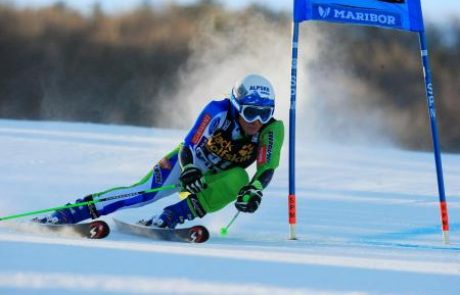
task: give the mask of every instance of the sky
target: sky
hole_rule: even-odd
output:
[[[457,0],[422,0],[422,5],[424,13],[426,19],[431,21],[444,20],[454,15],[460,16],[460,2]],[[292,6],[292,0],[220,0],[221,3],[230,8],[238,8],[252,2],[253,3],[266,4],[275,9],[282,10],[290,10]],[[120,0],[98,0],[101,4],[104,10],[111,13],[129,9],[145,0],[136,0],[132,1]],[[13,3],[19,7],[30,6],[40,6],[52,4],[59,0],[0,0],[0,3]],[[69,5],[77,8],[83,11],[90,11],[93,4],[96,0],[63,0]],[[151,3],[156,4],[162,4],[174,2],[185,4],[195,2],[195,0],[151,0]]]

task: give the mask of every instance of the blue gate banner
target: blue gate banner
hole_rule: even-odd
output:
[[[308,20],[312,20],[341,23],[346,23],[369,26],[374,26],[416,32],[420,32],[424,31],[423,17],[420,0],[294,0],[294,22],[300,22]]]

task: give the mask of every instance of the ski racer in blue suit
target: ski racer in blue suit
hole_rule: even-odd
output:
[[[217,211],[234,201],[238,211],[253,213],[257,210],[261,202],[264,190],[269,184],[280,161],[280,154],[284,136],[284,129],[282,121],[274,119],[275,99],[274,91],[270,82],[262,76],[253,74],[245,77],[234,86],[229,98],[211,101],[203,110],[182,143],[160,160],[146,176],[137,183],[128,187],[117,187],[76,200],[76,203],[90,202],[86,205],[56,211],[50,216],[34,219],[38,222],[59,224],[76,223],[90,218],[94,219],[121,209],[143,206],[180,191],[188,191],[188,196],[182,200],[165,208],[162,213],[141,221],[143,225],[167,228],[175,228],[177,224]],[[174,190],[165,190],[148,193],[135,193],[172,184],[181,184]],[[257,161],[257,171],[250,180],[245,169]],[[103,198],[107,201],[91,203]],[[121,194],[127,197],[118,198]]]

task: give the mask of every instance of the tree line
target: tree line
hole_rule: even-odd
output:
[[[204,1],[185,6],[171,4],[160,7],[151,6],[147,1],[134,10],[116,14],[107,14],[95,3],[92,13],[84,14],[61,3],[45,8],[17,8],[0,3],[0,117],[4,118],[95,122],[166,127],[159,117],[152,115],[158,105],[167,103],[182,69],[186,67],[193,50],[193,43],[206,25],[212,25],[215,30],[231,30],[235,19],[250,18],[257,14],[290,34],[290,17],[287,13],[277,12],[255,5],[237,10],[228,10],[214,1]],[[354,77],[378,92],[375,96],[352,97],[350,102],[369,108],[377,108],[388,114],[396,114],[399,119],[387,123],[386,127],[395,129],[392,135],[401,146],[416,149],[429,149],[431,145],[429,136],[423,80],[417,41],[413,34],[370,28],[355,29],[347,26],[323,25],[321,31],[330,41],[340,45],[340,59],[337,63],[346,66]],[[460,99],[460,19],[453,19],[447,28],[431,24],[427,25],[433,72],[442,148],[447,151],[460,152]],[[324,60],[339,56],[335,45],[331,44],[320,58],[308,66],[319,75],[327,75],[331,68],[324,66]]]

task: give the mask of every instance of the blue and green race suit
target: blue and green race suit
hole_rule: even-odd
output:
[[[284,136],[283,122],[272,118],[258,133],[252,136],[246,136],[238,122],[238,116],[229,99],[211,101],[203,110],[182,143],[160,160],[151,170],[148,174],[137,183],[128,187],[118,187],[97,194],[98,198],[105,198],[137,192],[172,184],[178,184],[182,166],[191,164],[200,169],[206,177],[208,188],[197,194],[202,207],[207,213],[217,211],[236,199],[239,190],[243,186],[257,181],[264,189],[269,183],[275,170],[280,164],[280,154]],[[142,194],[96,203],[97,215],[105,215],[121,209],[143,206],[175,193],[179,190],[175,189]],[[250,180],[245,169],[256,162],[258,167],[255,174]]]

